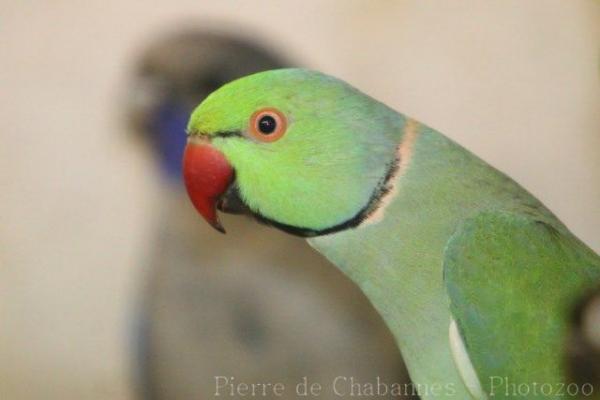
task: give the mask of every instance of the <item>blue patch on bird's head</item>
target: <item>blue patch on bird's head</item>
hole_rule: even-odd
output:
[[[181,181],[181,163],[186,142],[186,126],[191,110],[189,107],[174,101],[163,103],[156,111],[154,120],[152,122],[151,127],[155,149],[160,159],[160,163],[161,169],[170,180]]]

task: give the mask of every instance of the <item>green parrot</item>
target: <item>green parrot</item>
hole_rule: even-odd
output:
[[[289,233],[308,238],[308,243],[350,277],[373,303],[395,337],[420,398],[562,398],[591,391],[590,386],[570,384],[563,351],[572,308],[600,282],[600,257],[571,233],[548,209],[518,184],[442,134],[390,108],[334,77],[305,69],[283,69],[254,74],[226,84],[206,98],[193,112],[188,125],[188,139],[182,168],[188,193],[196,209],[216,228],[224,233],[216,212],[248,213],[258,220]]]

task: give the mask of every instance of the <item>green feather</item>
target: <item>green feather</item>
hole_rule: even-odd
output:
[[[563,226],[551,221],[538,220],[533,216],[503,212],[484,212],[465,221],[449,241],[445,254],[445,277],[451,302],[451,308],[482,386],[497,398],[516,397],[510,389],[507,394],[504,382],[529,386],[529,398],[561,398],[555,386],[553,396],[544,396],[540,389],[533,393],[532,383],[568,383],[564,362],[569,318],[578,298],[573,294],[584,293],[593,288],[600,277],[600,266],[597,256],[565,230]],[[546,394],[551,391],[547,385]]]

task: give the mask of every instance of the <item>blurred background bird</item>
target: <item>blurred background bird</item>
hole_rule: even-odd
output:
[[[331,382],[338,376],[353,377],[359,382],[375,382],[377,377],[388,383],[407,381],[400,355],[387,329],[370,304],[355,286],[300,241],[264,227],[258,228],[250,221],[229,221],[236,226],[228,238],[237,244],[234,256],[218,249],[222,246],[230,247],[232,243],[206,229],[188,202],[181,180],[181,158],[186,139],[185,128],[191,110],[214,90],[233,79],[256,72],[290,65],[284,58],[248,40],[228,35],[189,30],[168,35],[151,44],[142,54],[134,72],[126,109],[129,126],[150,144],[163,181],[162,210],[151,251],[146,258],[145,284],[141,292],[134,341],[137,352],[135,368],[141,397],[145,399],[177,399],[208,398],[215,394],[217,375],[239,382],[282,382],[288,389],[283,398],[297,398],[293,388],[306,377],[309,382]],[[321,397],[326,399],[338,397],[329,386]]]

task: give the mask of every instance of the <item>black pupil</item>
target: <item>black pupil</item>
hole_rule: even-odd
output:
[[[261,117],[258,123],[258,128],[261,133],[265,134],[269,134],[273,133],[276,129],[276,125],[277,125],[275,120],[272,116],[266,115]]]

